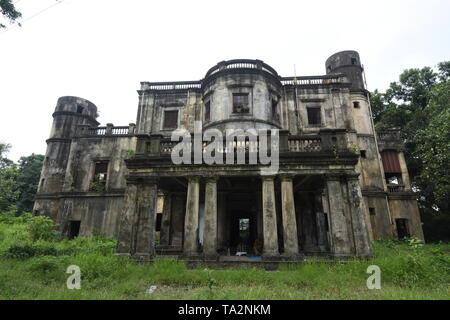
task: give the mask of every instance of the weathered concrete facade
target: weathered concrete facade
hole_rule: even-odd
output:
[[[273,68],[259,60],[234,60],[221,62],[209,70],[203,79],[196,81],[157,83],[141,82],[136,125],[98,127],[96,106],[81,98],[63,97],[58,100],[34,210],[36,214],[47,215],[56,220],[65,236],[89,236],[96,231],[119,239],[118,253],[143,257],[158,254],[171,254],[215,260],[244,252],[268,259],[296,259],[302,255],[319,254],[341,257],[371,255],[371,241],[375,239],[412,236],[424,239],[417,204],[412,192],[403,153],[403,146],[397,131],[375,133],[360,57],[356,51],[344,51],[331,56],[326,62],[326,75],[306,77],[280,77]],[[173,164],[170,155],[177,142],[169,139],[175,128],[194,132],[194,123],[200,123],[203,130],[214,128],[224,133],[228,129],[258,129],[279,130],[279,171],[272,175],[261,175],[262,164]]]

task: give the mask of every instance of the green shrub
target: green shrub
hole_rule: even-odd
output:
[[[36,256],[58,256],[58,250],[54,246],[50,245],[43,245],[21,244],[17,244],[9,247],[6,251],[5,255],[10,258],[21,259],[25,259],[30,258]]]
[[[56,226],[52,219],[45,216],[37,216],[29,221],[28,230],[30,234],[32,240],[36,241],[37,240],[52,240],[56,239],[59,234],[57,231],[55,231]]]

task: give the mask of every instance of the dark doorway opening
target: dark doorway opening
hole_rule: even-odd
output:
[[[408,220],[406,219],[396,219],[397,234],[399,239],[408,238],[410,237],[410,235],[408,227]]]
[[[69,239],[73,239],[76,237],[78,237],[80,229],[81,221],[70,221],[69,228]]]
[[[231,253],[233,255],[249,255],[253,254],[253,245],[256,239],[256,231],[255,218],[253,214],[239,214],[237,213],[233,215],[230,235]]]

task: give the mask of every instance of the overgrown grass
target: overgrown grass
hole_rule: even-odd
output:
[[[150,264],[139,264],[131,260],[113,255],[116,244],[114,240],[101,238],[83,238],[58,240],[54,237],[33,240],[34,217],[5,219],[0,224],[0,299],[450,299],[450,244],[421,245],[414,242],[382,241],[374,243],[374,257],[369,260],[354,260],[343,263],[339,262],[310,261],[302,263],[281,266],[278,271],[268,272],[261,269],[208,270],[202,268],[188,269],[183,261],[157,260]],[[370,264],[381,267],[381,290],[370,290],[366,288],[367,268]],[[81,290],[69,290],[66,286],[67,277],[66,270],[69,265],[78,265],[81,270]],[[157,289],[149,295],[145,291],[153,284]],[[38,234],[44,234],[40,229]]]

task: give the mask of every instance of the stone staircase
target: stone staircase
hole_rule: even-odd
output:
[[[159,258],[174,259],[178,259],[182,254],[183,250],[181,246],[165,245],[158,245],[155,250],[156,250],[156,254]]]

